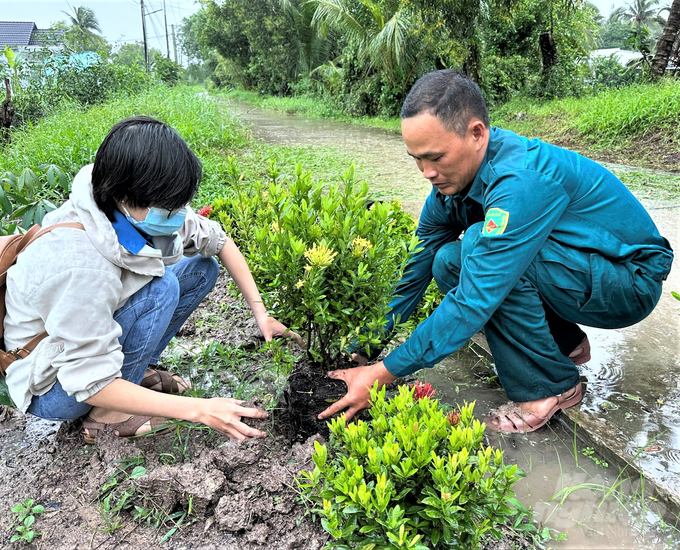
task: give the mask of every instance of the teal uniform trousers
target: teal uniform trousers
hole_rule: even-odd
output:
[[[501,382],[512,401],[527,401],[560,394],[576,386],[580,372],[568,357],[585,336],[577,324],[606,328],[619,328],[637,323],[651,313],[658,301],[674,256],[668,241],[662,237],[645,209],[620,181],[604,167],[576,153],[492,127],[485,158],[473,182],[461,194],[444,197],[434,189],[424,205],[417,231],[423,249],[411,259],[393,298],[387,328],[391,332],[395,319],[406,320],[415,308],[433,278],[446,296],[433,314],[416,328],[410,338],[386,357],[383,363],[392,374],[401,376],[438,363],[468,341],[478,331],[484,328]]]

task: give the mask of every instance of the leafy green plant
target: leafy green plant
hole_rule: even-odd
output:
[[[40,535],[40,533],[31,529],[36,519],[36,515],[42,514],[45,510],[42,505],[35,505],[33,499],[27,499],[11,508],[11,511],[18,515],[14,523],[17,534],[12,535],[9,542],[13,543],[21,540],[29,543],[32,542],[36,535]]]
[[[57,208],[55,203],[64,199],[70,190],[70,182],[60,168],[54,165],[40,165],[37,172],[30,168],[26,168],[18,175],[8,171],[0,176],[0,208],[6,222],[13,220],[20,220],[22,229],[27,229],[34,224],[41,224],[45,214]],[[10,227],[5,226],[5,232],[10,232],[16,228],[16,223]]]
[[[211,216],[221,221],[243,252],[260,287],[264,303],[273,315],[296,331],[300,331],[307,342],[310,359],[327,367],[335,365],[350,343],[356,340],[359,346],[380,345],[389,299],[410,255],[416,251],[418,240],[414,233],[415,223],[412,217],[403,211],[398,201],[374,202],[369,198],[367,182],[355,182],[352,166],[339,183],[327,186],[322,182],[314,182],[310,172],[304,172],[300,163],[291,182],[285,186],[274,163],[270,166],[269,183],[258,181],[248,185],[241,182],[232,160],[231,171],[233,196],[215,200]]]
[[[506,525],[519,531],[535,531],[531,515],[515,498],[511,486],[523,475],[516,465],[504,466],[502,451],[484,445],[484,425],[473,419],[473,402],[447,415],[437,400],[426,397],[414,399],[415,388],[401,387],[393,398],[386,399],[385,387],[378,392],[376,384],[371,392],[370,420],[346,425],[344,415],[330,422],[330,442],[326,446],[315,442],[314,469],[301,474],[297,481],[304,497],[321,517],[322,526],[336,540],[328,546],[337,549],[392,550],[407,548],[418,550],[441,548],[477,548],[484,537],[501,540],[500,525]]]
[[[595,464],[603,467],[604,468],[608,468],[608,463],[604,460],[595,455],[595,450],[591,447],[587,447],[582,449],[581,453],[586,457],[590,458]]]

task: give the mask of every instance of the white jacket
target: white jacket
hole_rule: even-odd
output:
[[[178,234],[153,238],[154,248],[147,245],[135,256],[120,245],[111,223],[94,202],[90,180],[92,168],[91,164],[83,168],[74,179],[70,199],[58,209],[44,217],[43,227],[63,222],[81,222],[85,229],[59,228],[45,235],[30,245],[8,272],[4,334],[6,349],[13,349],[26,343],[45,329],[49,334],[26,359],[16,361],[7,369],[6,381],[13,401],[23,412],[27,410],[34,395],[44,395],[58,379],[65,391],[80,401],[85,401],[121,374],[123,355],[118,339],[123,332],[113,318],[114,312],[123,306],[128,298],[156,277],[163,276],[166,265],[175,264],[183,255],[190,256],[200,253],[204,257],[213,256],[221,250],[227,238],[219,224],[197,215],[189,208],[185,223]]]

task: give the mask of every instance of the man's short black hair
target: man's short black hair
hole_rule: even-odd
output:
[[[111,220],[119,202],[138,208],[157,207],[172,210],[182,208],[192,200],[202,176],[201,162],[173,128],[151,117],[139,116],[125,119],[114,125],[105,138],[96,153],[92,175],[93,196],[98,207]]]
[[[411,89],[404,102],[401,112],[401,119],[414,117],[423,113],[428,113],[438,118],[447,130],[456,132],[460,137],[464,137],[471,119],[475,117],[480,119],[487,128],[490,126],[488,112],[482,93],[476,83],[463,74],[455,70],[447,69],[428,73],[418,79]]]

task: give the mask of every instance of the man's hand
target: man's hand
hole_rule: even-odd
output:
[[[359,366],[366,366],[368,363],[368,358],[363,356],[363,355],[357,353],[353,353],[351,357],[354,362],[358,363]]]
[[[318,415],[319,419],[323,420],[347,408],[345,420],[349,420],[362,409],[370,408],[370,390],[378,380],[378,389],[396,379],[384,366],[382,361],[373,365],[329,372],[328,377],[343,380],[348,385],[348,390],[345,396]]]
[[[284,325],[272,317],[268,316],[257,318],[258,325],[266,341],[270,341],[275,337],[281,336],[291,338],[302,348],[305,348],[304,343],[300,335],[290,330]]]

